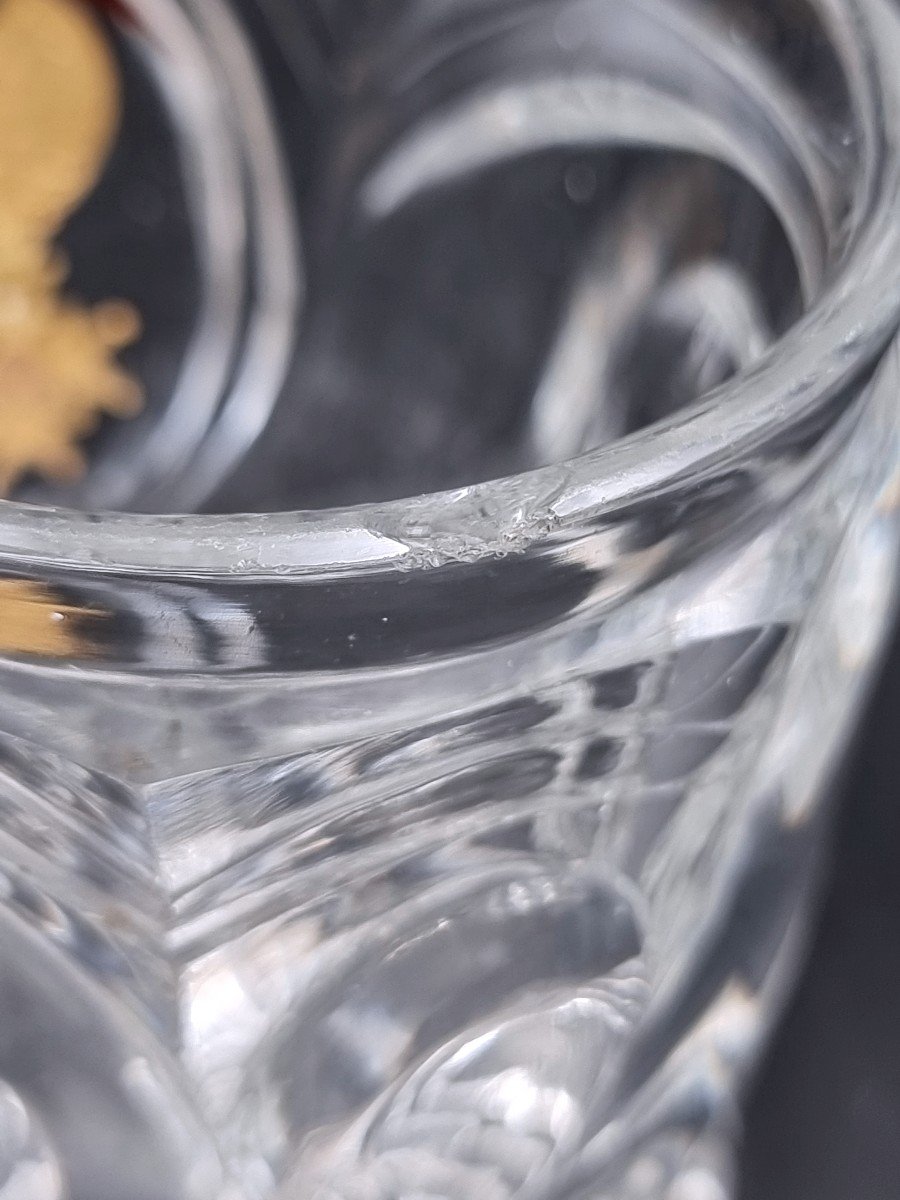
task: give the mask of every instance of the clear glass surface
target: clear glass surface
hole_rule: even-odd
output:
[[[890,0],[248,0],[127,0],[102,18],[124,84],[121,132],[103,178],[60,235],[81,295],[125,297],[142,311],[145,334],[122,357],[144,386],[143,413],[95,433],[83,480],[63,486],[28,476],[0,510],[0,957],[0,1199],[9,1200],[722,1200],[730,1195],[740,1089],[796,964],[836,771],[893,612],[900,492],[900,15]]]

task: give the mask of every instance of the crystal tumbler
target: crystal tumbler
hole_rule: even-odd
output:
[[[841,757],[890,624],[900,528],[900,10],[884,0],[7,0],[0,4],[0,65],[26,63],[0,119],[0,427],[9,500],[0,503],[0,1200],[724,1200],[731,1195],[741,1087],[795,969]],[[16,132],[14,112],[44,123]]]

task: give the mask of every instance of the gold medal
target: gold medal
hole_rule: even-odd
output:
[[[132,305],[114,300],[89,309],[60,293],[66,271],[52,245],[65,221],[95,185],[112,145],[119,119],[120,91],[116,65],[98,22],[79,0],[0,0],[0,492],[6,494],[29,470],[59,481],[75,479],[84,469],[84,456],[77,443],[94,430],[104,414],[125,417],[140,409],[140,388],[115,362],[115,351],[137,338],[140,322]]]

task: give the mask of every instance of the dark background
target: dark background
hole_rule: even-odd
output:
[[[897,802],[900,771],[900,640],[898,633],[856,742],[841,792],[841,807],[828,878],[808,964],[752,1094],[744,1148],[742,1200],[897,1200],[900,1195],[900,806]]]

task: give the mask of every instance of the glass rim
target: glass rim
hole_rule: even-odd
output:
[[[623,506],[676,483],[685,484],[716,464],[733,463],[804,420],[866,373],[900,325],[900,54],[900,17],[888,0],[842,0],[862,49],[854,81],[866,171],[855,196],[848,242],[833,276],[802,317],[774,341],[760,360],[682,410],[639,431],[568,460],[458,488],[347,507],[208,515],[85,511],[0,500],[0,554],[21,564],[127,574],[250,577],[367,573],[381,569],[419,569],[521,552],[555,532],[582,528]]]

